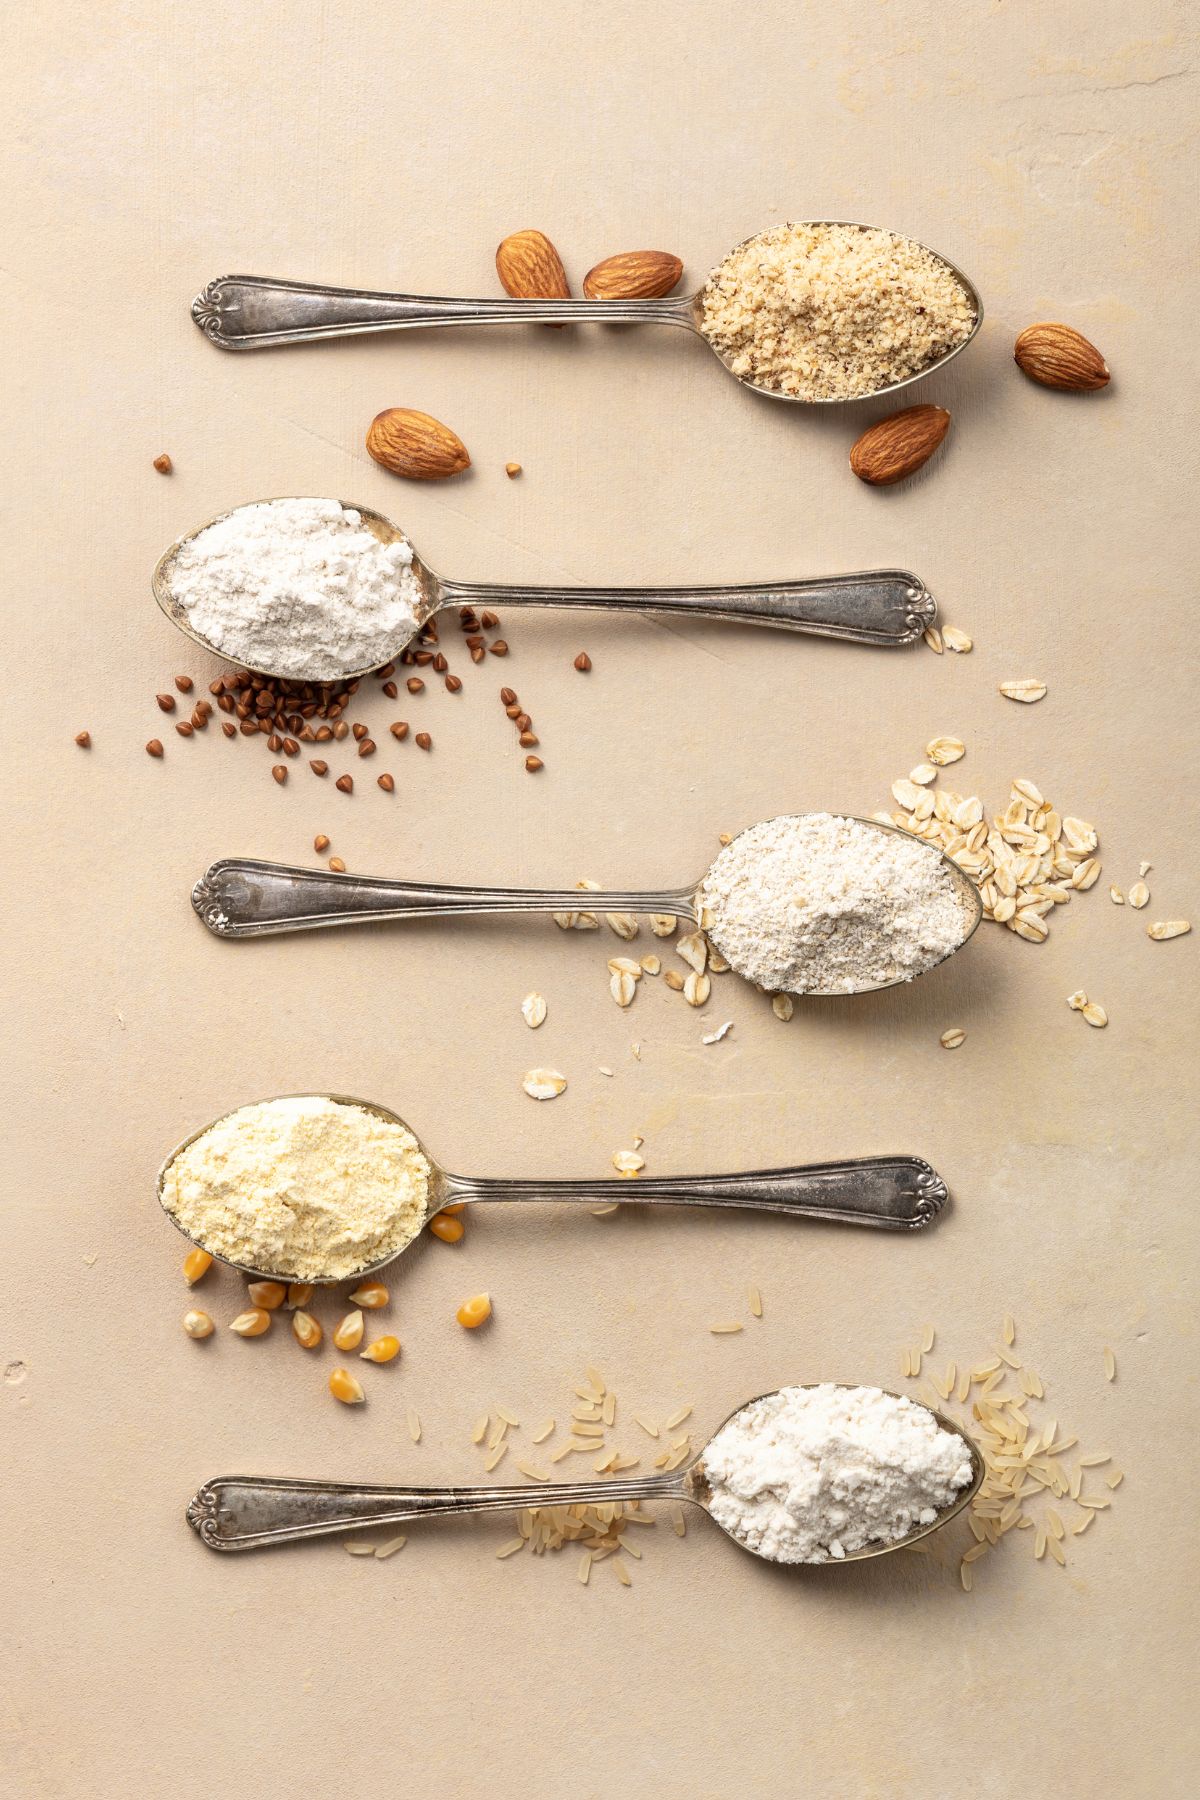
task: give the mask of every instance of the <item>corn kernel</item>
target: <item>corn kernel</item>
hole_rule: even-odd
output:
[[[456,1311],[456,1319],[465,1328],[474,1329],[480,1326],[491,1316],[492,1308],[490,1297],[486,1292],[466,1299]]]
[[[333,1344],[340,1350],[356,1349],[362,1340],[364,1332],[364,1322],[362,1312],[356,1310],[346,1315],[332,1332]]]
[[[256,1308],[271,1311],[281,1306],[286,1298],[287,1289],[285,1284],[277,1281],[256,1281],[248,1284],[248,1296]]]
[[[378,1338],[360,1353],[361,1359],[380,1364],[389,1362],[399,1355],[401,1347],[399,1339],[393,1335],[385,1335]]]
[[[369,1311],[387,1306],[390,1297],[388,1289],[380,1281],[371,1281],[364,1283],[350,1294],[349,1298],[356,1305]]]
[[[362,1403],[366,1398],[361,1385],[355,1376],[345,1369],[337,1368],[331,1372],[328,1383],[331,1394],[342,1403],[350,1405]]]
[[[242,1313],[230,1324],[229,1329],[244,1337],[256,1337],[267,1332],[271,1323],[271,1313],[261,1308],[253,1308]]]
[[[314,1349],[321,1343],[323,1334],[321,1324],[303,1309],[297,1309],[292,1315],[292,1330],[297,1341],[304,1349]]]
[[[215,1328],[214,1323],[208,1313],[201,1310],[189,1310],[183,1317],[183,1327],[187,1335],[195,1339],[202,1339],[212,1335]]]
[[[443,1242],[451,1244],[460,1242],[464,1235],[465,1228],[461,1219],[440,1212],[429,1221],[429,1231]]]
[[[212,1266],[213,1258],[211,1254],[199,1248],[194,1248],[185,1256],[182,1267],[185,1280],[189,1286],[199,1281]]]
[[[290,1309],[303,1308],[307,1307],[313,1297],[315,1290],[314,1284],[305,1282],[293,1282],[287,1285],[287,1305]]]
[[[459,1202],[453,1203],[441,1209],[443,1216],[457,1216],[465,1212],[466,1202]]]

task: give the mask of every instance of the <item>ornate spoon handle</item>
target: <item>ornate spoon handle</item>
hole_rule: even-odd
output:
[[[236,1551],[304,1540],[352,1530],[404,1523],[433,1516],[510,1511],[522,1506],[589,1503],[662,1498],[690,1499],[685,1469],[665,1475],[635,1478],[612,1476],[600,1481],[452,1488],[376,1487],[315,1481],[226,1476],[207,1481],[187,1505],[186,1518],[209,1549]]]
[[[643,1178],[625,1183],[610,1179],[561,1181],[482,1179],[446,1174],[446,1201],[533,1202],[730,1207],[901,1231],[920,1229],[937,1218],[949,1198],[946,1184],[926,1161],[912,1156],[886,1156],[776,1169],[669,1178]]]
[[[648,893],[476,888],[405,882],[381,878],[330,875],[323,871],[247,859],[225,859],[211,866],[192,891],[192,905],[208,928],[221,937],[244,937],[360,922],[376,922],[400,917],[425,918],[464,914],[594,910],[684,914],[692,918],[692,891]]]
[[[439,591],[440,604],[513,607],[518,606],[652,612],[753,624],[894,648],[915,642],[937,617],[936,602],[918,577],[903,570],[880,570],[782,582],[716,586],[621,588],[552,587],[515,589],[498,585],[441,580]]]
[[[211,280],[192,303],[192,318],[212,343],[225,350],[240,350],[388,330],[455,325],[605,322],[610,323],[664,323],[695,329],[689,298],[618,301],[443,298],[347,289],[235,274]]]

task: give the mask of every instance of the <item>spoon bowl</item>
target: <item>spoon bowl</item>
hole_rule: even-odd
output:
[[[658,1204],[711,1208],[734,1208],[900,1231],[920,1229],[937,1219],[950,1198],[944,1180],[922,1159],[906,1155],[882,1156],[764,1170],[681,1177],[644,1177],[633,1183],[612,1178],[527,1180],[458,1176],[440,1167],[413,1131],[429,1168],[429,1193],[423,1225],[412,1238],[346,1275],[317,1277],[320,1285],[372,1276],[410,1248],[430,1220],[446,1206],[477,1203],[566,1203],[575,1205]],[[156,1198],[167,1217],[189,1242],[252,1280],[313,1281],[312,1274],[234,1263],[187,1228],[165,1203],[164,1182],[173,1162],[206,1132],[234,1114],[224,1114],[188,1134],[165,1158],[156,1177]],[[364,1110],[386,1123],[412,1129],[389,1108],[350,1095],[274,1095],[275,1099],[317,1098]]]
[[[227,509],[173,542],[158,559],[150,581],[154,599],[170,622],[207,653],[262,677],[325,686],[365,676],[396,660],[440,610],[447,608],[571,608],[589,611],[652,612],[768,627],[889,648],[915,644],[937,619],[936,603],[920,578],[904,570],[879,570],[767,583],[629,588],[601,587],[511,587],[489,583],[465,583],[438,574],[420,555],[404,531],[383,514],[358,502],[338,501],[344,511],[359,514],[363,525],[383,544],[405,542],[412,551],[412,569],[420,592],[414,624],[387,642],[382,655],[365,667],[323,670],[319,675],[287,674],[260,658],[235,657],[197,631],[175,592],[172,578],[182,547],[245,507]],[[274,504],[269,500],[243,503],[246,507]]]
[[[207,928],[221,938],[242,938],[348,924],[472,914],[550,912],[628,912],[636,914],[670,914],[700,924],[698,897],[708,874],[677,889],[652,892],[506,889],[413,883],[383,878],[328,874],[324,871],[247,859],[224,859],[210,866],[191,891],[192,905]],[[963,915],[963,936],[948,956],[963,947],[973,935],[984,914],[976,884],[937,846],[924,844],[929,855],[947,866]],[[919,842],[897,825],[840,814],[871,830]],[[861,986],[854,994],[870,993],[903,983],[900,979]],[[845,990],[811,990],[806,997],[847,998]]]
[[[379,331],[453,325],[565,323],[665,324],[693,331],[713,352],[723,369],[742,385],[769,398],[804,405],[843,405],[894,394],[946,365],[975,338],[983,319],[982,299],[970,278],[941,253],[919,244],[942,263],[961,288],[975,316],[968,336],[934,362],[904,378],[855,397],[808,397],[785,394],[735,372],[702,329],[705,283],[695,295],[634,300],[451,299],[343,289],[246,275],[225,275],[210,282],[192,302],[192,320],[221,349],[243,350]],[[853,220],[794,221],[803,225],[873,229]]]
[[[652,1477],[607,1476],[601,1481],[445,1488],[364,1486],[356,1484],[234,1476],[218,1477],[205,1483],[187,1505],[186,1519],[209,1549],[235,1552],[440,1516],[511,1511],[524,1507],[662,1500],[689,1503],[711,1516],[711,1491],[703,1466],[708,1445],[679,1470]],[[886,1544],[873,1544],[820,1563],[778,1566],[825,1568],[874,1559],[908,1548],[946,1526],[973,1501],[987,1472],[981,1453],[960,1423],[926,1406],[940,1427],[961,1439],[971,1461],[971,1479],[933,1520]],[[713,1518],[713,1523],[742,1550],[765,1561],[775,1562],[743,1542]],[[718,1430],[752,1403],[738,1405]]]

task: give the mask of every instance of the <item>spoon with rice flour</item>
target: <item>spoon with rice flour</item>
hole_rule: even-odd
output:
[[[675,1470],[652,1476],[606,1475],[601,1480],[451,1487],[393,1487],[237,1476],[216,1477],[203,1485],[187,1506],[187,1520],[209,1548],[223,1552],[253,1549],[443,1516],[562,1506],[665,1501],[692,1505],[705,1512],[740,1546],[773,1563],[837,1565],[866,1560],[909,1547],[950,1522],[972,1502],[986,1471],[981,1453],[958,1422],[908,1399],[877,1388],[828,1383],[787,1388],[748,1402],[731,1414],[700,1452]]]
[[[447,1208],[480,1202],[661,1205],[735,1208],[900,1231],[918,1230],[936,1220],[949,1199],[945,1183],[926,1161],[912,1156],[884,1156],[786,1168],[673,1178],[536,1180],[464,1177],[441,1169],[402,1119],[387,1108],[349,1095],[285,1095],[238,1108],[191,1133],[165,1158],[157,1177],[157,1198],[168,1218],[194,1245],[256,1280],[326,1283],[363,1277],[395,1259]]]
[[[532,607],[657,613],[757,625],[886,647],[914,644],[937,618],[936,603],[919,578],[902,570],[882,570],[769,583],[672,587],[515,587],[442,578],[422,559],[400,528],[371,508],[330,499],[286,498],[248,503],[209,521],[169,546],[155,566],[151,589],[160,608],[176,627],[199,646],[256,674],[298,682],[331,683],[363,676],[395,660],[442,608]]]
[[[936,846],[879,820],[813,813],[783,816],[749,827],[726,845],[702,879],[677,889],[652,892],[473,888],[347,875],[247,859],[214,862],[192,890],[192,904],[207,928],[222,938],[241,938],[337,925],[485,913],[552,912],[563,926],[605,914],[649,915],[667,937],[680,917],[703,928],[677,946],[699,981],[727,966],[767,991],[824,996],[869,993],[906,982],[936,966],[968,941],[983,915],[979,891],[966,873]]]
[[[344,289],[244,275],[226,275],[211,281],[192,302],[192,318],[210,341],[222,349],[241,350],[371,332],[448,325],[518,324],[659,324],[681,327],[701,337],[733,377],[757,393],[804,403],[833,403],[894,393],[947,363],[973,339],[983,318],[983,304],[973,282],[947,259],[907,236],[852,221],[815,220],[772,227],[734,247],[693,296],[637,299],[439,298]]]

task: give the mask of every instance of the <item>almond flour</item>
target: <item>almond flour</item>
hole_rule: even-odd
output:
[[[734,374],[761,387],[803,400],[847,399],[875,392],[929,368],[968,338],[977,320],[974,309],[951,267],[915,241],[879,228],[820,222],[780,225],[741,244],[713,272],[702,293],[702,332]]]

